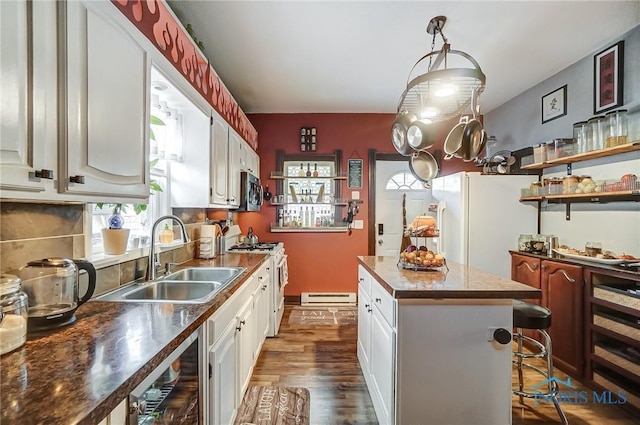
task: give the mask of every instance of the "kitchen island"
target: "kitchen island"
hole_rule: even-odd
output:
[[[25,345],[11,353],[3,355],[0,361],[0,404],[2,408],[0,423],[28,425],[33,424],[97,424],[122,402],[173,350],[192,334],[237,291],[269,256],[262,254],[228,254],[211,260],[193,260],[181,265],[192,267],[243,267],[247,270],[206,304],[192,304],[161,302],[111,302],[91,301],[81,306],[76,312],[77,320],[75,324],[38,335],[30,335]]]
[[[500,338],[510,334],[512,327],[512,299],[539,299],[542,293],[537,289],[450,261],[447,266],[426,271],[402,269],[395,257],[359,257],[358,356],[379,422],[383,424],[472,424],[502,425],[511,423],[511,343]]]

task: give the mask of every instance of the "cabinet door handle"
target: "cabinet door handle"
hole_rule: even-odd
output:
[[[531,273],[534,273],[536,269],[537,271],[538,266],[537,264],[533,264],[533,266],[532,266],[525,262],[525,265]]]
[[[370,305],[371,304],[365,304],[365,308],[368,309],[369,309]]]
[[[241,325],[245,325],[246,323],[246,321],[245,320],[241,320],[240,323]]]
[[[267,285],[263,285],[262,287],[262,291],[265,291],[267,289]]]
[[[562,269],[559,269],[559,271],[567,280],[568,281],[572,283],[575,283],[576,281],[575,279],[568,275],[566,271]]]
[[[547,268],[547,266],[546,265],[542,265],[541,268],[542,270],[546,270]]]
[[[381,298],[375,298],[375,302],[380,303],[381,303]]]
[[[79,175],[74,175],[76,176],[71,176],[69,177],[69,181],[72,183],[81,184],[85,184],[85,176]]]
[[[39,178],[48,179],[52,179],[54,178],[54,174],[53,170],[46,169],[43,169],[39,170],[35,170],[35,177]]]
[[[372,311],[371,307],[370,309],[369,307],[367,310],[368,313],[371,313]]]

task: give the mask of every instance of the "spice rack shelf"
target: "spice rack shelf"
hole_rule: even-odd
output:
[[[640,150],[640,140],[629,143],[613,147],[567,156],[557,158],[539,163],[530,164],[521,166],[521,169],[526,170],[539,170],[565,164],[571,164],[577,162],[620,154]]]
[[[280,226],[276,223],[271,223],[271,227],[270,229],[271,233],[308,233],[312,232],[319,233],[343,233],[348,231],[348,227],[344,226],[326,226],[312,227],[284,226]]]
[[[293,175],[295,176],[288,176],[272,172],[269,178],[273,180],[297,179],[323,179],[342,180],[346,180],[347,176],[338,175],[332,176],[303,176]]]

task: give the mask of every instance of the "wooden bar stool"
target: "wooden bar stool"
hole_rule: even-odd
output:
[[[542,398],[553,402],[563,424],[568,425],[567,418],[559,404],[557,396],[558,386],[553,376],[552,345],[550,336],[546,331],[551,325],[551,311],[544,307],[534,304],[514,299],[513,306],[513,325],[516,330],[513,337],[517,344],[517,351],[512,352],[514,357],[513,363],[517,366],[518,378],[518,389],[512,389],[513,394],[519,395],[520,403],[523,404],[523,398]],[[547,386],[547,392],[527,392],[523,390],[523,366],[536,371],[546,378]],[[546,360],[546,371],[523,360],[531,358],[540,358]],[[538,332],[544,339],[544,344],[523,334],[523,329],[533,330]],[[527,341],[535,347],[533,352],[523,352],[523,341]]]

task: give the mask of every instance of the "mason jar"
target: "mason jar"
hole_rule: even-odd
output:
[[[587,131],[588,127],[586,121],[580,121],[582,122],[577,122],[573,124],[573,137],[576,143],[577,149],[577,153],[582,153],[587,152]]]
[[[26,342],[28,313],[28,298],[26,294],[21,291],[21,282],[19,278],[15,276],[7,274],[1,274],[0,279],[0,355],[14,350],[20,347]]]

